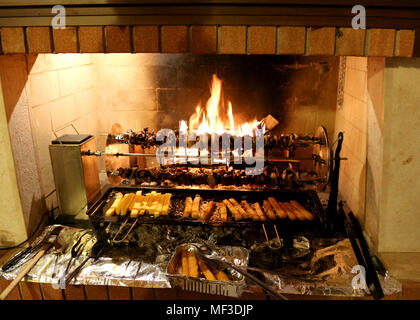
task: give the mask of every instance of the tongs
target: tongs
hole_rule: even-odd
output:
[[[129,217],[127,217],[127,218],[121,225],[118,231],[112,240],[113,243],[116,244],[123,242],[128,236],[131,232],[137,223],[139,219],[139,217],[137,217],[135,221],[134,221],[129,229],[124,236],[120,237],[122,238],[117,240],[117,239],[119,235],[122,231],[125,226],[129,220]]]
[[[30,253],[35,251],[39,245],[35,247],[31,245],[21,251],[13,257],[6,263],[2,266],[1,270],[4,272],[6,272],[13,267],[20,261],[27,257]]]
[[[272,289],[266,284],[253,275],[242,268],[239,267],[234,264],[222,259],[222,258],[217,255],[215,256],[215,252],[207,247],[207,245],[203,242],[207,249],[203,249],[197,246],[198,251],[197,249],[194,253],[196,257],[204,262],[212,268],[219,271],[222,271],[229,268],[233,269],[255,284],[257,285],[273,296],[279,299],[284,300],[289,300],[285,296],[277,292]],[[215,257],[208,257],[205,252],[209,253]]]
[[[48,237],[45,237],[41,242],[41,247],[36,255],[30,260],[26,264],[20,272],[12,282],[1,292],[0,296],[0,300],[4,300],[10,293],[33,267],[41,258],[53,245],[57,243],[58,236],[62,229],[61,225],[53,229],[48,235]]]
[[[89,255],[70,273],[63,278],[60,282],[61,288],[64,289],[67,287],[72,279],[77,276],[86,263],[91,259],[97,260],[102,253],[105,247],[103,243],[99,241],[97,241],[93,246]]]
[[[45,235],[45,237],[37,244],[32,244],[30,245],[26,248],[18,253],[2,266],[1,271],[6,272],[10,269],[16,265],[22,260],[26,259],[28,257],[33,253],[37,252],[42,247],[45,242],[43,242],[51,236],[54,232],[57,232],[56,228],[55,228]]]
[[[71,249],[71,254],[66,268],[60,280],[60,283],[66,279],[67,275],[71,268],[71,267],[76,260],[82,253],[86,244],[86,241],[85,243],[81,243],[82,238],[89,233],[89,231],[85,231],[78,239],[74,244]]]
[[[81,243],[82,238],[90,232],[88,231],[86,231],[80,236],[76,243],[72,246],[71,251],[71,256],[64,273],[64,275],[67,274],[71,267],[71,266],[76,259],[80,256],[83,251],[84,247],[87,244],[85,243]]]

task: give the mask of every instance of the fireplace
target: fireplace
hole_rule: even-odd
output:
[[[38,191],[46,197],[46,202],[39,211],[56,207],[54,178],[50,160],[49,146],[51,141],[64,134],[84,133],[95,136],[97,150],[104,153],[98,160],[102,185],[108,183],[105,152],[107,148],[107,138],[115,124],[119,124],[124,132],[128,130],[140,131],[147,128],[156,132],[162,128],[179,129],[180,121],[185,120],[187,124],[196,114],[197,105],[202,105],[200,121],[209,98],[212,77],[221,78],[222,94],[221,100],[230,104],[233,118],[239,128],[243,122],[261,120],[270,114],[280,122],[272,131],[273,135],[296,133],[313,137],[319,125],[323,125],[330,136],[334,136],[338,80],[339,58],[329,57],[202,55],[136,54],[65,54],[61,55],[41,54],[37,56],[13,56],[10,60],[28,74],[21,99],[26,101],[29,112],[30,126],[34,144],[33,154],[39,169],[39,177],[32,176],[32,181],[39,180]],[[29,211],[31,201],[28,200],[25,214],[27,219],[35,213]],[[305,164],[312,166],[309,157]],[[225,119],[227,126],[229,121],[225,112]],[[300,157],[312,155],[302,153]],[[27,149],[18,151],[25,154]]]
[[[261,55],[241,56],[231,55],[109,54],[66,54],[60,55],[41,54],[4,56],[2,69],[7,77],[13,77],[13,81],[4,83],[6,105],[9,109],[10,127],[17,126],[11,138],[28,140],[31,145],[13,144],[17,166],[23,167],[17,170],[21,188],[28,188],[26,181],[31,181],[35,194],[19,189],[23,197],[22,203],[27,225],[30,231],[38,221],[39,214],[58,205],[53,194],[45,199],[55,188],[48,148],[55,135],[69,134],[77,132],[93,134],[96,138],[97,150],[105,151],[107,136],[114,123],[120,123],[124,129],[141,130],[147,127],[157,132],[160,128],[177,128],[180,120],[188,120],[195,111],[197,104],[206,102],[210,94],[209,87],[212,75],[217,74],[223,81],[224,97],[231,101],[236,119],[261,119],[271,113],[279,122],[273,133],[295,133],[313,135],[319,125],[324,125],[332,142],[340,131],[345,131],[346,141],[343,146],[343,161],[339,189],[340,193],[349,206],[366,225],[366,231],[376,244],[379,238],[377,217],[366,218],[376,210],[366,210],[366,206],[375,206],[368,191],[378,176],[377,167],[367,167],[367,159],[369,138],[368,129],[372,130],[371,144],[373,149],[369,155],[375,157],[382,138],[377,136],[379,128],[374,116],[375,105],[372,99],[380,99],[368,94],[369,81],[381,81],[369,89],[376,90],[383,81],[378,80],[377,72],[385,72],[385,63],[383,58],[310,56],[269,56]],[[103,185],[107,182],[104,156],[97,159]],[[21,104],[27,110],[17,111],[26,114],[26,137],[22,137],[22,120],[16,110]],[[27,150],[32,150],[32,162],[27,156]]]
[[[346,211],[352,211],[360,222],[372,252],[419,252],[416,229],[419,223],[415,190],[418,183],[414,178],[418,170],[415,148],[418,120],[416,83],[419,78],[419,63],[418,26],[392,24],[388,6],[374,9],[377,15],[386,17],[384,24],[372,19],[367,29],[356,30],[349,27],[349,13],[344,14],[344,8],[331,8],[324,21],[318,21],[315,15],[308,21],[299,4],[296,23],[277,23],[262,19],[267,9],[258,6],[251,21],[248,4],[241,4],[241,10],[235,17],[226,15],[227,6],[217,7],[210,19],[200,23],[183,11],[199,13],[201,9],[180,6],[176,19],[167,24],[151,5],[148,12],[133,11],[133,16],[148,15],[147,22],[133,23],[129,16],[122,14],[131,7],[121,7],[116,10],[117,22],[83,23],[78,9],[97,17],[89,8],[70,7],[68,20],[74,23],[63,29],[54,29],[45,23],[23,19],[21,25],[8,22],[1,25],[2,54],[0,58],[0,72],[5,112],[2,116],[2,147],[6,156],[2,171],[8,182],[2,189],[1,203],[14,209],[2,214],[0,225],[0,246],[10,246],[21,242],[37,228],[45,212],[54,211],[59,206],[49,148],[52,141],[65,134],[88,134],[94,136],[97,166],[101,190],[109,183],[128,185],[134,181],[120,169],[145,169],[158,167],[155,158],[147,157],[133,164],[129,157],[115,157],[120,162],[110,167],[110,153],[155,153],[155,149],[125,147],[114,151],[110,145],[109,138],[131,139],[133,133],[149,130],[155,133],[164,128],[179,130],[181,119],[190,126],[194,116],[203,123],[212,124],[216,118],[209,121],[209,110],[205,111],[215,79],[220,80],[223,88],[220,98],[225,127],[234,123],[240,128],[244,123],[260,123],[268,114],[279,123],[269,132],[274,136],[316,137],[319,126],[325,127],[331,149],[335,150],[339,133],[344,131],[337,196],[344,202]],[[310,180],[313,169],[313,149],[295,151],[293,157],[300,159],[300,180]],[[309,181],[308,186],[327,199],[329,190]],[[397,12],[412,22],[410,14],[403,8],[396,8]],[[275,11],[273,15],[284,20],[291,7],[282,13]],[[335,22],[329,18],[339,11],[341,18]],[[112,6],[102,4],[98,10],[109,11]],[[288,151],[274,155],[278,157],[291,157]],[[139,184],[156,182],[149,180],[133,179]],[[42,15],[47,5],[43,3],[39,9]],[[179,22],[182,15],[188,22]]]

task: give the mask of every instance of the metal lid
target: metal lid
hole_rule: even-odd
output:
[[[81,144],[86,141],[92,137],[92,135],[84,134],[78,134],[80,135],[72,134],[67,134],[59,137],[51,142],[53,144]]]

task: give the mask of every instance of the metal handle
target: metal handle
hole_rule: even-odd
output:
[[[29,246],[10,259],[9,261],[2,266],[2,271],[6,272],[8,270],[16,264],[22,259],[30,253],[30,251],[34,248],[31,246]]]
[[[200,242],[207,248],[203,250],[196,246],[197,250],[194,253],[197,258],[202,260],[208,264],[212,267],[217,270],[223,270],[227,268],[231,268],[235,270],[246,278],[253,282],[271,294],[279,299],[288,300],[286,297],[281,294],[276,292],[263,282],[242,268],[238,267],[234,264],[223,259],[217,258],[208,258],[204,252],[215,252],[206,244],[205,240]]]
[[[104,247],[101,247],[98,253],[94,255],[90,255],[84,259],[78,267],[77,267],[69,274],[67,276],[64,280],[64,288],[67,287],[70,282],[80,271],[87,262],[91,259],[97,259],[101,254],[104,249]]]
[[[72,123],[66,125],[61,128],[54,130],[53,131],[54,136],[55,136],[59,143],[59,144],[63,144],[62,143],[59,139],[58,141],[58,137],[56,133],[70,126],[74,129],[77,134],[79,135],[79,132],[78,131]]]
[[[267,285],[256,277],[241,268],[236,266],[236,265],[229,263],[228,263],[230,267],[244,276],[248,279],[264,289],[265,290],[272,295],[280,299],[285,300],[289,300],[285,296],[279,293],[278,293],[272,289]]]
[[[369,250],[367,243],[363,235],[363,232],[359,222],[351,210],[348,214],[349,219],[353,225],[353,229],[355,232],[356,237],[359,242],[362,254],[364,259],[366,270],[366,281],[372,294],[375,299],[380,299],[384,296],[382,288],[378,277],[375,270]]]
[[[20,281],[32,268],[40,259],[44,254],[52,245],[52,243],[46,243],[37,254],[34,258],[33,257],[25,267],[17,276],[4,290],[0,295],[0,300],[3,300],[7,298],[7,297],[13,289],[17,286]]]
[[[69,274],[65,277],[64,282],[64,288],[61,289],[65,289],[73,278],[76,276],[91,257],[89,255],[85,260],[81,261],[83,262]]]

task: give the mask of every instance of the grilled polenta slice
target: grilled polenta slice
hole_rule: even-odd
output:
[[[130,216],[134,218],[135,218],[139,215],[139,211],[141,207],[144,196],[142,195],[142,191],[138,191],[137,190],[136,195],[130,206]]]
[[[134,199],[135,198],[135,194],[134,193],[131,193],[124,195],[123,202],[120,208],[120,215],[125,216],[129,210],[131,203]]]
[[[118,206],[121,201],[123,197],[122,193],[117,193],[115,197],[115,199],[113,203],[110,208],[106,211],[105,215],[107,216],[111,216],[115,214],[117,206]]]

